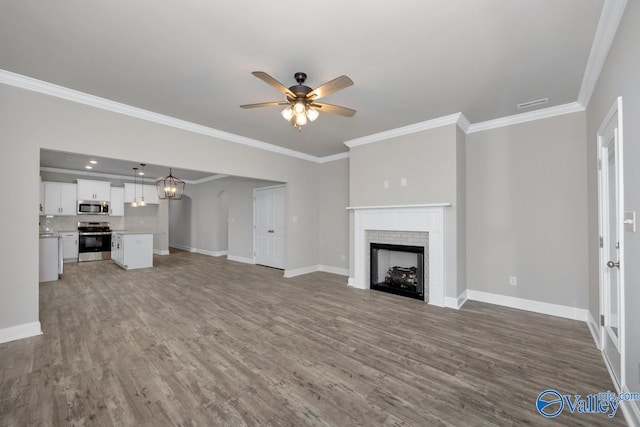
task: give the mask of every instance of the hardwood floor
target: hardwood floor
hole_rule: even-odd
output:
[[[44,335],[0,345],[0,426],[52,425],[341,425],[427,426],[446,425],[625,425],[621,409],[612,421],[604,415],[563,413],[553,420],[544,419],[535,409],[536,396],[547,388],[582,396],[614,389],[585,324],[471,301],[458,311],[429,306],[419,301],[374,291],[355,290],[344,285],[345,278],[321,272],[284,280],[281,271],[176,250],[171,256],[155,257],[153,269],[123,271],[108,261],[66,265],[63,280],[40,284],[40,314]]]

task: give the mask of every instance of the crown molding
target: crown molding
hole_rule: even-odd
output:
[[[131,176],[87,171],[74,170],[58,168],[44,167],[40,167],[40,171],[43,172],[57,173],[70,175],[94,177],[116,179],[130,182],[134,182]],[[193,185],[228,177],[230,175],[216,174],[214,175],[196,180],[182,180],[187,184]],[[144,177],[147,179],[151,179],[155,184],[156,179],[161,179],[159,178]]]
[[[450,115],[409,125],[381,132],[362,137],[349,140],[343,142],[347,147],[351,148],[371,143],[385,140],[405,135],[411,134],[458,123],[463,113],[456,113]]]
[[[327,163],[334,156],[319,157],[297,151],[261,141],[212,128],[128,105],[47,82],[5,70],[0,69],[0,83],[32,91],[124,115],[215,138],[291,157],[316,163]]]
[[[344,152],[319,158],[317,162],[321,164],[330,162],[349,158],[349,152],[347,151],[348,152]]]
[[[585,71],[583,77],[577,102],[586,108],[588,105],[595,88],[620,23],[627,4],[627,0],[605,0],[602,10]]]
[[[576,102],[570,103],[546,108],[524,113],[504,117],[492,120],[471,124],[466,133],[471,133],[508,126],[562,115],[586,110],[583,106]]]

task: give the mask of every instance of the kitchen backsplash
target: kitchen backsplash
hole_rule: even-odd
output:
[[[109,222],[111,230],[124,230],[124,217],[115,217],[95,215],[79,215],[75,216],[56,216],[52,217],[42,216],[39,217],[39,232],[53,232],[72,231],[77,230],[77,222]]]

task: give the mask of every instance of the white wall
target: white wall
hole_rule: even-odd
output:
[[[640,55],[638,55],[638,40],[640,40],[640,2],[628,1],[625,12],[593,95],[587,110],[587,133],[589,204],[589,290],[590,300],[589,309],[595,319],[599,319],[599,300],[598,255],[599,251],[598,230],[598,213],[596,155],[597,131],[602,121],[618,96],[623,96],[624,144],[624,179],[625,183],[624,210],[640,213],[640,136]],[[631,391],[640,392],[640,311],[637,306],[640,299],[640,232],[624,232],[626,300],[626,374],[624,381]],[[640,408],[640,402],[635,402],[636,407]],[[640,423],[640,416],[636,421]]]
[[[586,248],[587,208],[585,138],[585,113],[581,112],[519,124],[467,135],[467,273],[469,289],[579,308],[587,308],[587,252]],[[509,276],[517,276],[518,286],[509,285]]]
[[[2,222],[14,225],[4,231],[4,239],[13,243],[0,248],[0,269],[4,273],[0,285],[0,329],[38,322],[38,257],[33,255],[38,253],[39,155],[41,148],[121,159],[144,159],[148,163],[170,165],[174,167],[262,179],[287,183],[287,208],[286,269],[294,269],[317,265],[318,259],[317,164],[310,162],[146,121],[2,84],[0,88],[0,155],[4,165],[0,170],[0,182],[13,182],[19,175],[21,191],[14,192],[12,206],[34,206],[33,210],[25,209],[3,209]],[[299,221],[292,222],[294,215]]]

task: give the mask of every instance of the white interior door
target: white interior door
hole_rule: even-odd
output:
[[[624,344],[624,314],[623,310],[624,292],[624,267],[623,246],[624,232],[622,154],[621,100],[618,101],[603,123],[598,133],[599,191],[599,211],[601,244],[600,253],[600,295],[602,352],[619,388],[622,384],[624,365],[622,359]]]
[[[254,251],[255,263],[280,269],[284,269],[285,263],[284,243],[285,239],[285,186],[279,186],[254,190]]]

